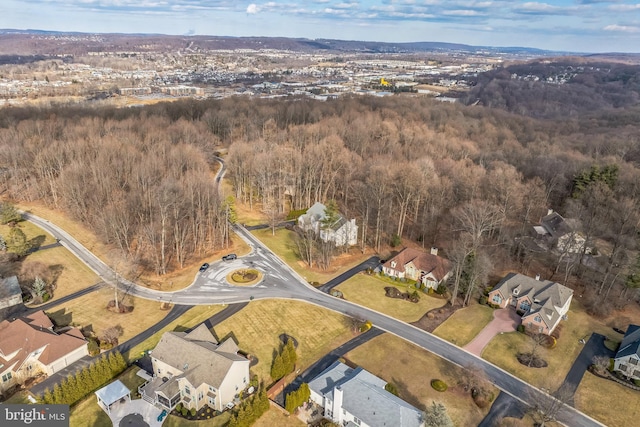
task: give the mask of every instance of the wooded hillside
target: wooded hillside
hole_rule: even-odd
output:
[[[212,152],[219,146],[229,146],[227,179],[232,183],[236,197],[275,218],[282,218],[291,210],[308,208],[316,201],[337,200],[342,212],[359,220],[361,244],[378,248],[401,237],[444,248],[451,259],[471,251],[479,262],[487,258],[483,273],[506,266],[512,257],[527,264],[518,236],[527,234],[549,207],[583,221],[581,226],[588,239],[608,241],[607,276],[623,279],[634,267],[636,214],[640,198],[639,144],[640,110],[632,109],[558,121],[535,120],[485,108],[446,105],[423,98],[360,98],[321,102],[309,100],[249,100],[241,98],[218,101],[186,101],[128,110],[83,110],[61,108],[55,111],[5,110],[0,125],[0,163],[4,166],[0,184],[7,195],[18,200],[40,199],[91,225],[106,242],[112,243],[161,274],[189,260],[192,255],[222,244],[224,237],[224,207],[214,192]],[[614,171],[606,180],[601,170]],[[560,260],[548,268],[557,272]]]

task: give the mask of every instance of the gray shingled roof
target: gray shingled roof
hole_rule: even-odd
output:
[[[202,325],[188,334],[184,332],[165,332],[152,354],[155,358],[183,372],[182,376],[186,378],[193,386],[197,387],[204,383],[219,388],[226,375],[234,362],[244,362],[249,363],[248,359],[231,352],[238,347],[227,343],[230,339],[219,345],[206,326]]]
[[[631,324],[628,328],[620,345],[615,357],[616,359],[622,357],[628,356],[634,354],[638,355],[640,358],[640,326]]]
[[[532,304],[526,316],[539,313],[544,322],[550,327],[556,324],[561,314],[554,307],[563,307],[568,300],[573,295],[573,291],[565,286],[555,282],[547,280],[540,280],[516,273],[509,273],[496,285],[495,289],[506,299],[514,295],[514,290],[518,289],[517,299],[527,295],[532,302]]]
[[[332,400],[336,387],[340,387],[343,393],[342,407],[348,412],[358,418],[364,423],[372,427],[419,427],[421,423],[422,412],[396,396],[384,390],[386,382],[361,368],[351,369],[339,362],[335,363],[309,383],[309,387],[315,392],[325,396]]]
[[[17,276],[12,276],[0,280],[0,299],[3,299],[12,297],[15,295],[21,295],[21,289],[18,281]]]

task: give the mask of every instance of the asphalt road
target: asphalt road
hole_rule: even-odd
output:
[[[68,295],[59,298],[52,301],[33,308],[29,308],[19,314],[20,316],[27,315],[40,310],[47,311],[56,306],[67,302],[79,297],[90,293],[100,289],[105,286],[105,282],[99,282],[95,284]]]
[[[477,427],[493,427],[497,426],[500,420],[506,417],[511,417],[521,419],[524,415],[527,409],[526,405],[508,394],[504,393],[500,393],[493,403],[489,412]]]
[[[119,286],[131,294],[143,298],[180,304],[189,305],[247,302],[253,299],[294,299],[324,307],[349,316],[370,320],[377,328],[393,334],[458,365],[465,366],[473,365],[480,369],[503,391],[524,401],[532,402],[550,398],[545,393],[484,360],[473,355],[429,333],[377,312],[341,299],[332,297],[312,287],[300,276],[286,265],[243,227],[234,224],[234,231],[252,247],[251,254],[230,262],[215,261],[204,274],[196,273],[194,281],[188,288],[174,292],[163,292],[148,289],[124,280]],[[75,254],[109,283],[108,277],[113,277],[111,270],[67,233],[49,222],[30,214],[24,214],[25,218],[35,223],[61,240],[62,244]],[[259,283],[251,287],[233,287],[225,281],[226,274],[234,269],[247,267],[259,269],[264,275],[264,279]],[[569,406],[564,406],[557,418],[566,425],[574,427],[603,426],[598,422]]]
[[[328,293],[335,287],[341,283],[352,277],[356,274],[369,268],[373,269],[377,268],[380,264],[380,258],[376,256],[373,256],[360,264],[343,273],[317,288],[323,292]]]

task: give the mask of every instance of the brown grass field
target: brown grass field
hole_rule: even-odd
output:
[[[251,371],[267,384],[271,384],[270,371],[274,351],[280,347],[279,335],[287,333],[299,341],[297,367],[303,370],[332,349],[353,338],[345,317],[329,310],[305,303],[286,300],[266,300],[252,302],[240,312],[214,327],[215,334],[221,339],[229,335],[235,337],[241,349],[259,358],[259,362]]]
[[[640,417],[640,406],[636,403],[640,401],[640,392],[616,383],[610,380],[604,379],[587,372],[583,378],[577,390],[575,397],[575,404],[578,409],[608,426],[630,426],[637,425]]]
[[[489,408],[481,409],[476,406],[471,396],[457,387],[457,377],[454,366],[448,362],[424,350],[390,334],[385,334],[374,339],[350,352],[345,356],[348,360],[360,366],[388,382],[392,383],[398,387],[400,397],[420,409],[424,409],[434,401],[444,404],[455,426],[477,426],[488,412]],[[437,392],[429,384],[432,379],[440,379],[446,382],[449,388],[446,392]],[[498,392],[494,390],[496,398]]]
[[[460,347],[464,346],[473,340],[478,333],[493,319],[493,310],[485,305],[473,304],[469,306],[458,310],[433,331],[434,335],[442,338]]]
[[[343,293],[345,299],[355,303],[378,311],[405,322],[413,322],[419,320],[427,311],[444,306],[447,303],[445,299],[436,298],[424,293],[420,292],[420,301],[416,303],[399,299],[386,297],[384,288],[390,286],[394,286],[402,292],[408,292],[407,285],[400,282],[393,282],[393,285],[389,281],[380,279],[376,276],[363,273],[359,273],[341,284],[335,288]]]
[[[117,325],[122,325],[124,332],[118,342],[123,342],[144,331],[165,317],[168,311],[160,309],[160,303],[139,298],[130,299],[128,296],[125,300],[126,305],[133,303],[134,308],[132,312],[124,314],[117,314],[106,309],[108,302],[114,298],[114,291],[110,288],[103,288],[95,292],[75,299],[53,309],[47,313],[56,324],[68,324],[85,328],[90,327],[99,337],[105,329]]]

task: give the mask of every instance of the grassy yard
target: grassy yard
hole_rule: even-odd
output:
[[[286,229],[277,229],[275,235],[272,235],[271,228],[251,231],[255,236],[288,265],[305,279],[309,282],[317,282],[321,284],[325,283],[334,277],[355,266],[369,258],[372,254],[363,254],[358,251],[351,254],[345,254],[334,257],[332,268],[326,271],[311,269],[302,261],[298,257],[294,251],[294,232]]]
[[[507,333],[494,337],[483,352],[482,357],[526,381],[538,387],[556,389],[562,382],[583,347],[578,341],[582,338],[587,339],[593,331],[614,339],[620,339],[618,334],[608,327],[589,316],[585,311],[579,301],[574,300],[568,315],[568,321],[561,321],[562,328],[560,337],[555,348],[551,349],[540,348],[540,357],[547,361],[549,366],[545,368],[528,368],[520,364],[515,357],[517,353],[530,351],[532,340],[525,335],[517,332]]]
[[[64,247],[57,247],[35,252],[26,257],[25,262],[38,261],[48,266],[54,275],[57,275],[56,286],[53,297],[50,301],[52,301],[80,290],[99,282],[100,278],[88,267],[74,255]]]
[[[575,395],[575,403],[577,408],[606,425],[609,426],[629,426],[636,425],[640,416],[640,406],[630,403],[640,401],[640,392],[631,389],[606,379],[600,378],[588,372],[586,372],[579,386]]]
[[[128,296],[124,303],[129,304],[133,303],[134,308],[132,312],[124,314],[118,314],[110,311],[106,308],[109,301],[113,299],[114,294],[112,288],[104,288],[90,294],[75,299],[53,309],[47,313],[54,322],[59,325],[73,325],[86,328],[90,327],[99,337],[105,329],[117,325],[122,325],[124,333],[118,341],[123,342],[145,330],[165,317],[168,311],[160,309],[160,303],[139,298],[131,300]]]
[[[461,347],[472,341],[475,337],[493,318],[493,310],[486,305],[474,304],[458,310],[454,313],[444,322],[433,331],[435,335]]]
[[[70,427],[112,427],[113,424],[109,417],[98,405],[95,395],[92,394],[71,408],[70,409]]]
[[[284,333],[291,335],[298,341],[298,368],[303,369],[334,348],[349,340],[352,336],[345,317],[328,310],[301,302],[278,300],[252,301],[240,312],[226,320],[214,328],[216,335],[221,339],[230,334],[235,337],[241,350],[245,351],[259,358],[259,363],[252,367],[252,371],[268,384],[271,382],[270,371],[274,350],[278,348],[280,344],[279,336]]]
[[[301,427],[306,425],[298,417],[285,414],[279,410],[275,408],[271,407],[266,413],[253,424],[253,427]]]
[[[407,322],[413,322],[419,320],[427,311],[444,306],[447,303],[445,299],[436,298],[424,293],[420,292],[420,301],[416,303],[399,299],[386,297],[384,288],[392,285],[402,292],[408,292],[407,284],[399,282],[393,282],[371,275],[360,273],[340,284],[336,289],[341,291],[345,299],[355,303],[378,311],[400,320]]]
[[[17,225],[23,232],[30,243],[30,247],[36,247],[48,245],[56,242],[56,239],[51,235],[37,226],[27,221],[20,221]],[[0,224],[0,235],[7,239],[11,229],[7,224]]]
[[[141,352],[147,350],[152,349],[156,346],[164,332],[171,331],[183,331],[199,324],[226,307],[222,305],[214,305],[212,306],[195,306],[180,317],[165,327],[161,329],[149,338],[138,345],[133,347],[128,353],[123,354],[126,360],[131,361],[138,358]]]
[[[230,412],[226,411],[217,417],[215,417],[210,420],[200,420],[202,421],[189,420],[176,416],[170,415],[166,418],[163,424],[163,427],[224,427],[228,423],[230,416]]]
[[[420,409],[424,409],[434,401],[439,402],[445,405],[448,413],[456,426],[477,426],[487,413],[489,408],[481,409],[476,406],[469,394],[465,393],[457,387],[457,377],[454,365],[424,350],[390,334],[386,334],[370,341],[347,354],[346,358],[388,382],[392,383],[398,387],[400,397]],[[444,393],[435,391],[429,384],[432,379],[440,379],[448,383],[449,389]],[[494,390],[496,398],[498,392]]]

